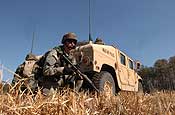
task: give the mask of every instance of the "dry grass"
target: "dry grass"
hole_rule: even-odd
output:
[[[3,94],[1,90],[0,100],[1,104],[0,105],[0,114],[7,115],[41,115],[48,115],[46,114],[53,115],[175,115],[175,92],[156,92],[152,94],[144,94],[146,95],[129,92],[121,92],[116,96],[107,96],[103,94],[98,95],[96,94],[90,94],[87,92],[83,92],[77,93],[69,89],[67,89],[57,92],[53,91],[47,96],[42,95],[40,91],[35,95],[34,94],[30,94],[20,93],[14,90],[14,88],[11,88],[9,93],[4,93]]]

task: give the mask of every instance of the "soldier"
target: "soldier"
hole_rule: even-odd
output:
[[[95,42],[93,43],[98,44],[104,45],[104,41],[103,43],[102,39],[98,38],[96,38]]]
[[[31,53],[30,53],[28,54],[27,55],[24,62],[21,64],[20,64],[16,70],[14,77],[12,81],[12,85],[15,85],[17,82],[20,86],[21,84],[20,88],[23,92],[28,86],[34,93],[36,86],[37,88],[37,84],[34,77],[33,72],[32,74],[33,67],[37,60],[38,62],[39,58],[33,54]],[[18,75],[18,76],[16,75],[17,73]]]
[[[48,89],[50,90],[51,88],[56,89],[69,85],[70,87],[74,87],[77,91],[79,90],[81,86],[83,81],[79,79],[78,78],[74,73],[73,69],[72,69],[70,64],[64,59],[62,55],[65,55],[73,64],[77,64],[76,63],[75,59],[71,52],[71,50],[75,49],[77,41],[77,37],[75,33],[71,33],[71,32],[65,34],[62,39],[62,43],[63,45],[58,46],[50,50],[46,57],[44,64],[43,71],[43,75],[42,80],[39,80],[39,85],[43,87],[43,89]]]

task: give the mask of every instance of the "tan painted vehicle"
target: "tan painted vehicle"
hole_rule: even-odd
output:
[[[89,77],[96,87],[98,89],[101,91],[109,91],[114,94],[122,90],[127,91],[142,91],[142,83],[141,85],[142,80],[140,76],[137,74],[136,70],[140,68],[140,63],[136,62],[121,51],[119,49],[109,45],[95,44],[91,42],[88,43],[83,45],[81,45],[76,48],[75,55],[76,58],[79,63],[80,67],[80,71],[85,74]],[[85,83],[84,87],[91,87],[89,86],[87,81],[87,83]]]
[[[75,55],[76,60],[79,65],[79,70],[78,74],[82,73],[84,73],[80,75],[85,77],[83,77],[84,81],[83,88],[86,88],[98,91],[102,91],[113,94],[117,93],[122,90],[125,91],[142,91],[142,80],[140,76],[138,75],[136,71],[140,68],[140,63],[133,60],[124,53],[117,48],[113,46],[101,44],[96,44],[91,42],[91,41],[83,44],[77,46],[77,47],[73,52]],[[25,73],[30,72],[32,68],[35,68],[36,64],[34,67],[35,60],[34,63],[26,63],[26,61],[25,60],[26,68],[27,68]],[[36,56],[37,60],[40,60],[42,56]],[[25,67],[23,67],[22,71],[25,71]],[[20,75],[21,77],[26,76],[24,75]],[[29,62],[31,61],[33,60],[29,60]]]

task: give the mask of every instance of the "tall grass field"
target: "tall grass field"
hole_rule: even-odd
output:
[[[91,93],[82,91],[80,92],[76,92],[70,89],[66,89],[59,91],[51,91],[47,95],[43,95],[40,90],[36,94],[20,92],[14,88],[10,88],[8,92],[3,92],[3,86],[1,86],[0,103],[0,115],[175,115],[175,91],[170,91],[154,92],[149,94],[145,94],[130,92],[120,92],[115,96],[112,95]]]

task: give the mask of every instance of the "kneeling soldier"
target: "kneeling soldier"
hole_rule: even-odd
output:
[[[75,33],[66,33],[63,37],[62,39],[62,43],[63,45],[58,46],[49,51],[49,52],[46,57],[43,68],[43,75],[42,80],[38,80],[42,82],[39,83],[43,88],[50,89],[52,88],[57,89],[68,85],[69,86],[76,89],[78,92],[81,87],[83,82],[80,78],[76,76],[70,64],[64,59],[63,55],[67,57],[73,64],[77,64],[76,63],[74,56],[71,54],[71,50],[75,49],[77,41],[77,37]]]

